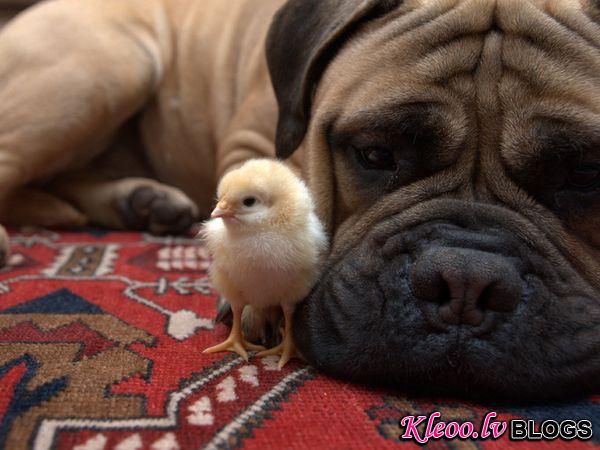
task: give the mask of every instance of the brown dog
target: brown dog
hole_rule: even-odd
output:
[[[226,171],[248,158],[268,155],[291,156],[309,183],[334,240],[322,279],[297,314],[296,341],[311,363],[333,374],[356,379],[422,384],[506,396],[553,397],[600,389],[600,8],[591,0],[242,0],[231,2],[218,0],[57,0],[33,8],[6,26],[0,35],[0,171],[4,222],[73,227],[88,222],[112,227],[178,232],[209,211],[216,181]]]

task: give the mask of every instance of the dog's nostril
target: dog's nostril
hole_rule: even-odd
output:
[[[462,323],[477,326],[483,322],[486,311],[509,312],[516,308],[522,294],[522,284],[520,276],[511,262],[502,256],[491,253],[459,248],[433,248],[425,252],[417,259],[410,274],[413,293],[419,300],[440,304],[439,315],[444,322],[455,325]]]
[[[490,305],[490,300],[494,294],[494,285],[490,285],[483,289],[477,301],[477,307],[481,310],[485,310],[490,309],[491,303]]]
[[[432,299],[434,301],[441,304],[450,303],[452,296],[451,290],[448,284],[442,281],[442,283],[440,287],[439,288],[440,295],[436,298]]]

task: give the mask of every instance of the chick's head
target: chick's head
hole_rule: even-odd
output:
[[[280,162],[268,159],[256,159],[247,162],[239,168],[230,172],[222,178],[217,191],[218,203],[211,216],[214,219],[222,219],[228,227],[246,227],[270,225],[275,226],[279,225],[283,226],[296,224],[308,218],[310,212],[314,209],[311,197],[306,186],[287,166]]]

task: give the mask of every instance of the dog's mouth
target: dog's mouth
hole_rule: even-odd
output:
[[[513,231],[492,223],[476,225],[437,219],[399,230],[391,226],[378,228],[330,266],[307,301],[299,306],[296,316],[296,339],[298,346],[310,362],[330,374],[349,379],[411,385],[490,397],[531,398],[561,397],[600,389],[600,303],[598,297],[568,264],[558,265]]]

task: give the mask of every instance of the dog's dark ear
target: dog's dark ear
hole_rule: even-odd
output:
[[[277,130],[276,143],[277,157],[288,158],[300,145],[306,132],[310,115],[311,99],[315,85],[344,38],[348,36],[356,26],[368,19],[385,14],[399,5],[402,0],[290,0],[276,13],[267,38],[267,59],[271,77],[279,107],[279,120]]]

